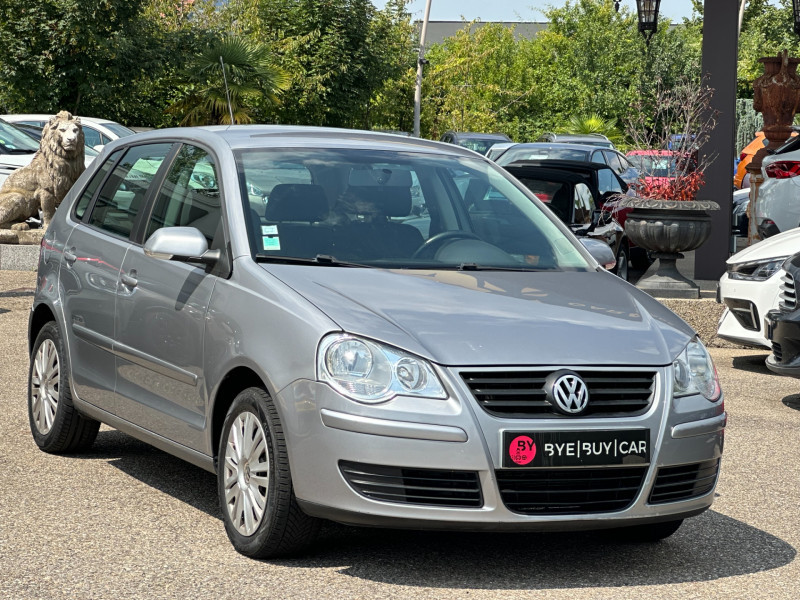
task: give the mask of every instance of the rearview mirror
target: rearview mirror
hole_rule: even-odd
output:
[[[209,250],[206,238],[198,229],[191,227],[164,227],[153,233],[144,245],[144,251],[148,256],[164,260],[171,260],[190,263],[197,263],[212,266],[221,259],[221,254],[219,250]]]

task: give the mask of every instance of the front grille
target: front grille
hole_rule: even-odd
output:
[[[725,304],[741,326],[745,329],[752,331],[759,331],[760,327],[759,317],[757,308],[754,303],[747,300],[728,298],[724,299]]]
[[[774,356],[775,362],[780,363],[782,362],[782,349],[781,345],[775,342],[772,342],[772,352]]]
[[[376,465],[344,461],[340,461],[339,466],[342,474],[350,486],[361,495],[374,500],[394,503],[464,508],[480,508],[483,504],[481,490],[477,472],[467,471],[423,469]]]
[[[537,371],[462,371],[461,376],[482,408],[491,415],[509,418],[551,418],[565,416],[554,411],[551,403],[547,401],[543,385],[548,375],[556,369]],[[589,401],[586,410],[578,417],[595,416],[611,417],[631,416],[645,412],[652,401],[655,378],[655,371],[576,370],[588,387]]]
[[[715,459],[704,462],[672,467],[659,467],[649,501],[650,504],[660,504],[697,498],[710,492],[714,487],[717,477],[720,459]]]
[[[780,310],[788,312],[794,311],[797,306],[797,300],[794,279],[790,273],[785,272],[781,278],[780,293],[779,297],[780,301],[779,306]]]
[[[501,497],[505,506],[513,512],[531,515],[554,515],[600,513],[619,511],[631,505],[638,495],[648,466],[612,468],[566,468],[521,470],[509,469],[495,471]]]

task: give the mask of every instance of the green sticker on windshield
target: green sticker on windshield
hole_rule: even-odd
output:
[[[264,250],[280,250],[280,240],[278,236],[265,236],[262,238],[262,242]]]

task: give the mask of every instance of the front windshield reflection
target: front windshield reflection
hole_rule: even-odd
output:
[[[238,150],[237,161],[252,252],[256,260],[313,264],[428,269],[588,270],[592,268],[562,228],[532,200],[530,196],[503,171],[485,160],[412,152],[324,149],[309,151],[262,150]]]

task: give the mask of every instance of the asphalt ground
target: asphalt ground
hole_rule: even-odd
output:
[[[310,598],[510,598],[586,599],[649,598],[797,599],[800,595],[800,561],[795,560],[800,541],[800,467],[797,460],[800,437],[800,397],[797,380],[773,375],[763,365],[766,352],[726,348],[711,349],[724,387],[729,418],[722,470],[713,509],[687,521],[673,537],[654,545],[634,545],[615,540],[613,534],[471,534],[379,530],[326,525],[315,551],[302,559],[255,562],[236,553],[228,542],[219,516],[214,476],[105,426],[90,453],[60,457],[39,452],[30,436],[26,407],[26,327],[31,298],[23,288],[34,286],[34,273],[1,271],[0,280],[0,434],[5,443],[0,455],[0,599]]]

